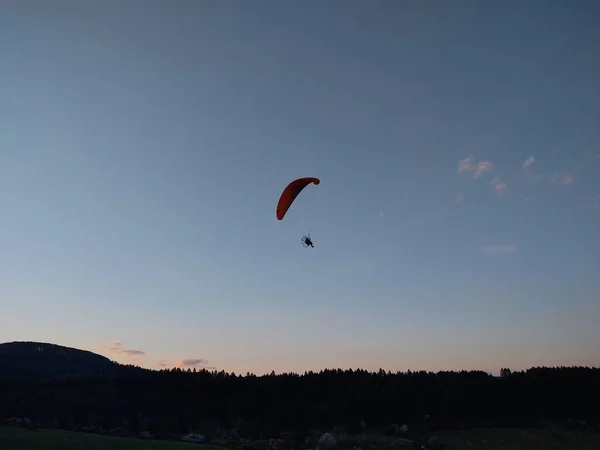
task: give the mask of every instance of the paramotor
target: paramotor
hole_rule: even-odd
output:
[[[276,214],[277,220],[282,220],[296,198],[304,188],[310,184],[314,184],[316,185],[320,184],[320,180],[318,178],[310,177],[304,177],[292,181],[283,191],[277,204]],[[309,233],[308,236],[302,236],[302,245],[305,247],[315,248]]]

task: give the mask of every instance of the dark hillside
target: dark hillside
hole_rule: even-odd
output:
[[[30,342],[11,342],[0,344],[0,379],[39,380],[64,379],[66,378],[101,374],[106,375],[115,373],[118,369],[119,365],[105,357],[91,352],[48,343]]]

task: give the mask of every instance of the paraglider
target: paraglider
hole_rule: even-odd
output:
[[[277,220],[282,220],[285,216],[294,201],[304,188],[310,184],[319,185],[321,181],[317,178],[311,177],[304,177],[295,180],[288,184],[282,193],[277,204],[276,213]],[[309,233],[308,236],[302,236],[302,246],[314,248],[314,245]]]

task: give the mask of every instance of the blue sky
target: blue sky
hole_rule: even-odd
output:
[[[0,205],[2,213],[0,240],[0,341],[36,340],[89,349],[122,361],[153,367],[194,364],[237,372],[300,371],[330,367],[407,370],[523,368],[538,365],[597,365],[600,332],[600,98],[600,8],[597,2],[482,2],[237,1],[12,1],[3,2],[0,18]],[[307,187],[282,222],[275,219],[276,200],[288,181],[304,176],[320,177],[321,185]],[[303,249],[299,238],[310,230],[316,248]]]

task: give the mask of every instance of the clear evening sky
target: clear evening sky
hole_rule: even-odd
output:
[[[97,351],[119,361],[154,367],[178,365],[213,367],[239,373],[317,370],[327,367],[404,370],[525,368],[538,365],[599,365],[600,350],[600,4],[596,1],[216,1],[139,0],[49,1],[6,0],[0,6],[0,341],[42,341]],[[302,175],[320,177],[321,185],[306,188],[281,223],[275,216],[275,205],[285,184]],[[310,230],[316,248],[302,248],[300,238]]]

